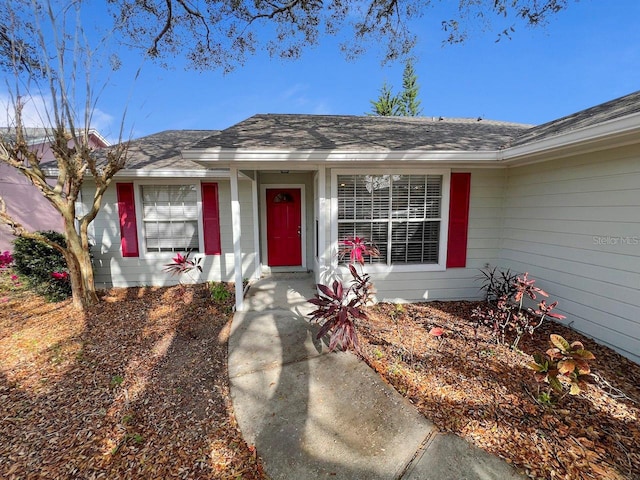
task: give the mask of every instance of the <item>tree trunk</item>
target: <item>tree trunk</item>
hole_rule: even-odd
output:
[[[67,245],[64,255],[68,265],[70,279],[72,287],[72,297],[74,307],[83,311],[99,302],[96,292],[93,273],[93,267],[91,260],[89,249],[83,248],[80,236],[75,229],[73,223],[71,226],[65,221],[65,230]]]

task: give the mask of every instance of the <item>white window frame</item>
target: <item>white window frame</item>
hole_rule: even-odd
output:
[[[332,253],[331,264],[333,269],[341,274],[348,272],[347,266],[338,264],[339,239],[338,234],[338,175],[442,175],[442,191],[438,257],[438,263],[404,264],[365,264],[365,270],[370,273],[388,273],[430,271],[446,271],[446,266],[449,214],[450,183],[451,169],[404,169],[400,168],[391,170],[387,168],[372,167],[374,168],[363,167],[358,169],[333,169],[331,173],[331,223]]]
[[[198,252],[194,252],[195,255],[204,256],[204,239],[203,232],[201,180],[199,179],[195,180],[191,178],[181,178],[168,180],[163,179],[143,180],[134,182],[134,193],[136,213],[136,221],[139,234],[138,239],[140,258],[161,259],[170,259],[176,256],[176,252],[164,252],[148,251],[146,245],[146,229],[144,219],[144,215],[142,195],[142,186],[189,185],[195,185],[196,189],[198,240]]]

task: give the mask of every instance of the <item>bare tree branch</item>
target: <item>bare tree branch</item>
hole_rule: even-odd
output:
[[[36,232],[30,232],[9,213],[5,198],[0,202],[0,223],[6,224],[16,235],[39,239],[56,248],[62,253],[67,263],[72,287],[74,306],[83,309],[97,302],[89,246],[88,227],[99,211],[103,197],[114,176],[126,163],[126,147],[118,146],[106,155],[98,155],[91,143],[91,121],[96,104],[90,72],[93,65],[93,53],[89,46],[80,21],[80,2],[73,2],[61,11],[55,10],[51,1],[42,6],[37,0],[33,0],[33,41],[41,55],[42,74],[50,104],[44,106],[43,116],[49,124],[46,128],[46,146],[37,147],[30,143],[23,117],[24,102],[20,86],[25,85],[28,95],[43,96],[38,79],[20,77],[20,70],[15,68],[16,88],[11,97],[14,101],[14,124],[11,134],[0,137],[0,160],[24,175],[59,213],[63,220],[66,245],[55,245]],[[76,219],[76,203],[80,198],[86,177],[93,180],[94,193],[86,213]],[[83,95],[83,108],[78,112],[75,102]],[[11,201],[30,201],[12,197]],[[52,173],[56,178],[48,178],[46,173]],[[42,160],[47,152],[47,162]],[[120,134],[124,128],[121,122]]]

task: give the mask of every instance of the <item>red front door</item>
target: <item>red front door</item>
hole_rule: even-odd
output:
[[[297,188],[266,189],[266,200],[267,206],[266,210],[268,262],[270,266],[302,266],[301,243],[301,190]]]

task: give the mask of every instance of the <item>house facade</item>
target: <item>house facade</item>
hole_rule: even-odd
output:
[[[176,282],[161,270],[177,252],[192,251],[203,260],[202,280],[235,281],[240,289],[244,279],[282,271],[312,271],[318,283],[345,276],[347,269],[337,258],[339,240],[351,235],[365,236],[376,244],[382,253],[365,266],[375,282],[378,301],[413,301],[480,298],[478,270],[492,265],[528,273],[555,298],[572,327],[614,348],[638,363],[640,356],[640,96],[638,92],[538,127],[473,119],[407,118],[292,115],[257,115],[220,132],[201,131],[164,132],[132,143],[130,166],[118,174],[93,225],[97,284],[106,286],[161,285]],[[242,295],[237,295],[237,308],[242,309]]]

